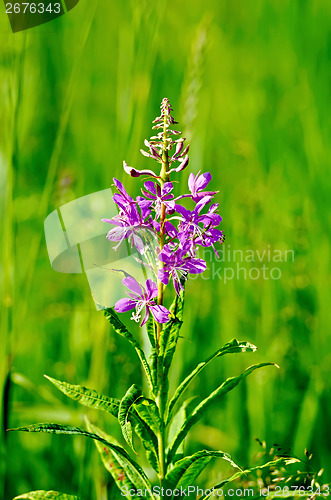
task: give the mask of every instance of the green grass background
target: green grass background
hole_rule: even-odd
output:
[[[227,451],[244,466],[252,465],[259,448],[254,437],[283,446],[302,459],[305,446],[314,454],[313,466],[326,468],[325,479],[331,480],[330,385],[331,370],[330,307],[330,100],[331,8],[328,0],[226,0],[162,2],[134,1],[81,1],[68,15],[28,31],[12,35],[2,4],[0,15],[0,100],[1,340],[0,361],[1,419],[0,497],[6,500],[31,489],[53,489],[81,495],[82,499],[107,499],[107,477],[92,444],[82,438],[6,433],[3,428],[44,421],[82,425],[85,409],[62,397],[43,377],[43,373],[73,383],[81,383],[119,398],[133,382],[141,383],[137,359],[128,346],[110,331],[101,312],[95,311],[85,276],[54,273],[49,263],[43,233],[45,215],[66,202],[110,186],[114,175],[123,181],[122,160],[135,167],[152,166],[139,152],[163,97],[171,99],[175,116],[191,145],[190,171],[211,171],[221,207],[227,249],[294,249],[295,261],[280,263],[281,280],[200,279],[189,284],[182,339],[172,374],[173,385],[198,362],[233,337],[254,342],[259,352],[216,360],[191,387],[191,395],[207,396],[224,377],[238,374],[251,363],[274,360],[281,370],[268,368],[255,374],[208,413],[192,434],[189,449],[208,448]],[[103,414],[88,413],[94,421],[119,437],[115,421]],[[225,470],[215,461],[204,477],[209,486]],[[126,186],[137,196],[140,182],[126,178]],[[188,171],[182,175],[178,189],[185,189]],[[261,264],[242,264],[248,269]]]

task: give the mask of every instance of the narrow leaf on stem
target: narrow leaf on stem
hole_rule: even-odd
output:
[[[96,391],[92,389],[89,389],[79,385],[73,385],[66,382],[62,382],[45,375],[46,378],[56,386],[59,390],[72,399],[78,402],[83,405],[88,407],[105,411],[111,414],[117,418],[118,417],[118,413],[120,401],[116,399],[100,394]]]
[[[247,376],[255,370],[267,366],[275,366],[274,363],[262,363],[257,365],[253,365],[248,368],[238,377],[232,377],[223,382],[220,386],[197,406],[189,416],[182,426],[169,448],[167,456],[167,463],[170,465],[178,447],[191,428],[203,415],[216,398],[222,397],[233,389]]]

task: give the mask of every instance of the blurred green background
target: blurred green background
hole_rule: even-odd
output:
[[[183,378],[197,362],[234,337],[255,343],[259,349],[256,354],[238,355],[214,361],[191,387],[191,395],[207,396],[224,377],[238,374],[251,363],[274,360],[281,368],[260,370],[217,405],[192,432],[189,450],[208,447],[228,452],[244,466],[253,464],[259,447],[254,438],[266,441],[268,448],[276,443],[303,459],[305,446],[313,455],[313,467],[326,467],[325,480],[331,480],[330,385],[331,370],[330,305],[330,177],[328,166],[330,155],[330,100],[331,10],[329,1],[287,0],[225,0],[165,2],[133,1],[124,2],[83,0],[68,14],[44,26],[12,35],[2,4],[0,16],[0,93],[1,287],[1,344],[0,359],[1,415],[0,498],[9,499],[18,494],[35,489],[54,489],[80,495],[84,499],[106,499],[108,479],[93,445],[82,438],[12,433],[5,435],[4,428],[45,421],[83,425],[84,408],[65,398],[43,378],[43,373],[73,383],[80,383],[119,398],[133,382],[141,383],[138,360],[127,344],[113,335],[101,312],[96,312],[85,276],[58,274],[50,267],[43,232],[45,215],[68,201],[111,186],[113,176],[123,180],[122,160],[133,166],[151,168],[151,163],[138,153],[151,132],[151,122],[158,113],[162,97],[170,98],[177,121],[191,145],[190,171],[211,171],[221,207],[227,250],[294,250],[294,260],[273,264],[281,270],[281,279],[221,279],[208,275],[189,284],[182,337],[172,374],[172,384]],[[106,415],[90,412],[90,418],[119,437],[117,423]],[[222,466],[215,461],[204,477],[209,485],[222,475]],[[124,182],[135,196],[139,191],[139,181],[128,178]],[[183,173],[177,190],[185,190],[189,170]],[[261,267],[262,263],[241,263],[242,268]],[[217,263],[217,267],[235,267],[236,263]]]

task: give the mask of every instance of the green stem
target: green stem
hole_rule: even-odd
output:
[[[159,409],[161,421],[162,422],[160,432],[158,436],[159,461],[160,469],[159,477],[161,486],[165,477],[166,473],[165,446],[165,423],[164,419],[166,404],[167,403],[164,399],[165,393],[163,389],[163,366],[161,358],[159,355],[160,351],[160,343],[162,335],[162,325],[157,322],[157,339],[156,346],[158,355],[157,368],[158,395],[156,402]],[[160,178],[161,190],[165,182],[169,181],[169,176],[168,172],[169,168],[169,164],[167,144],[167,116],[166,113],[164,119],[163,140],[162,165],[160,173]],[[160,251],[162,251],[165,241],[166,206],[163,202],[161,205],[160,226],[160,240],[159,238]],[[158,292],[157,305],[163,305],[164,286],[162,282],[158,279]],[[164,266],[160,261],[160,269]]]

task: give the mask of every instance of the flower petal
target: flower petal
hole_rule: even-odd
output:
[[[146,304],[146,309],[145,314],[143,320],[140,325],[142,327],[147,321],[149,317],[149,308]]]
[[[153,316],[158,323],[165,323],[169,320],[170,312],[170,311],[163,306],[161,305],[154,305],[156,306],[151,306],[150,309]]]
[[[154,195],[156,195],[155,183],[152,181],[146,181],[144,184],[145,189]]]
[[[185,269],[190,273],[194,274],[198,274],[204,272],[206,269],[206,262],[202,259],[193,258],[186,261],[185,260],[185,265],[182,267]]]
[[[165,269],[160,269],[158,272],[158,278],[163,284],[168,285],[169,281],[169,271]]]
[[[121,313],[126,312],[136,307],[136,301],[124,298],[116,302],[115,307],[114,306],[115,311]]]
[[[194,210],[194,212],[199,213],[204,207],[207,204],[211,201],[212,197],[210,196],[204,196],[197,204]]]
[[[184,207],[180,205],[176,204],[175,207],[176,212],[180,213],[186,220],[190,219],[192,212]]]
[[[128,236],[129,228],[117,227],[116,227],[112,229],[107,233],[106,238],[110,241],[121,241],[127,237]]]
[[[148,299],[151,299],[157,297],[158,293],[158,288],[156,283],[151,279],[147,279],[146,282],[146,286],[148,297]]]
[[[203,189],[208,185],[212,178],[211,174],[208,172],[205,173],[199,176],[195,183],[196,185],[196,189],[197,191]]]
[[[140,284],[139,284],[135,278],[131,277],[127,277],[123,279],[122,283],[133,292],[143,298],[144,294],[144,291]]]
[[[170,247],[166,244],[165,244],[162,250],[159,255],[159,260],[167,264],[172,262],[174,260],[175,256],[175,254],[171,251]]]
[[[191,193],[195,190],[195,185],[196,177],[193,172],[191,172],[188,179],[188,186]]]
[[[162,189],[162,194],[163,196],[166,195],[172,191],[173,187],[173,183],[171,182],[165,182]]]

